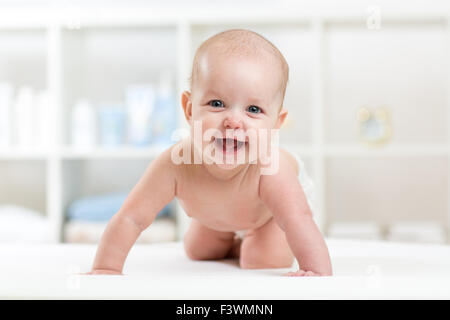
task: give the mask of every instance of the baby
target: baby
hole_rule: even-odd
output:
[[[91,274],[122,274],[123,266],[129,251],[142,231],[151,225],[159,211],[176,196],[192,222],[184,238],[185,253],[192,260],[212,260],[228,258],[238,258],[240,267],[246,269],[291,267],[296,257],[300,270],[285,274],[292,276],[332,276],[331,262],[326,244],[312,218],[312,213],[299,180],[299,166],[293,155],[270,144],[272,135],[263,133],[279,129],[286,117],[287,111],[282,108],[288,77],[288,66],[284,58],[277,48],[259,34],[246,30],[228,30],[206,40],[198,49],[194,58],[190,90],[182,93],[182,105],[185,117],[191,128],[191,135],[165,151],[151,163],[120,209],[113,217],[106,228],[99,245]]]

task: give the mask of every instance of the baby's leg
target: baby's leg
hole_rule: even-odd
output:
[[[294,261],[294,257],[288,244],[283,230],[278,226],[272,217],[266,224],[259,228],[248,232],[242,242],[240,250],[240,268],[247,269],[281,268],[286,268],[291,267]]]
[[[212,260],[221,259],[226,258],[232,247],[234,242],[234,232],[222,232],[210,229],[202,225],[194,219],[192,219],[190,226],[184,238],[184,247],[187,255],[190,259],[197,260]]]
[[[235,237],[232,246],[225,258],[235,259],[240,257],[240,250],[242,242],[242,239],[236,236]]]

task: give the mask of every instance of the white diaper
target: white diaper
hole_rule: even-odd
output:
[[[291,153],[296,159],[299,166],[299,173],[298,178],[306,197],[309,206],[313,214],[316,210],[316,196],[314,184],[313,180],[310,177],[307,172],[303,161],[300,156],[295,153]],[[248,231],[249,230],[239,230],[235,232],[236,236],[243,239]]]
[[[236,236],[241,239],[244,239],[245,236],[248,231],[249,230],[237,230],[239,231],[235,231]]]
[[[298,163],[299,167],[299,176],[298,174],[299,181],[305,194],[308,204],[313,214],[315,213],[317,209],[316,202],[317,204],[314,182],[307,173],[305,165],[300,156],[295,153],[291,153],[296,159]]]

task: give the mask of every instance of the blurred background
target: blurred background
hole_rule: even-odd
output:
[[[187,127],[180,106],[181,91],[187,89],[193,54],[202,41],[215,33],[232,28],[244,28],[256,31],[274,43],[285,56],[291,68],[285,103],[289,116],[281,131],[281,145],[302,157],[308,173],[315,182],[317,223],[326,237],[431,243],[449,243],[449,175],[450,129],[448,63],[450,36],[449,22],[450,3],[443,1],[392,1],[226,1],[175,0],[159,1],[17,1],[0,1],[0,242],[58,242],[97,243],[109,219],[119,208],[150,162],[173,143],[172,132]],[[156,221],[138,238],[141,243],[181,240],[189,221],[175,199],[158,216]]]

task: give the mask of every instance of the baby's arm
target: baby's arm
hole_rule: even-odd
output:
[[[300,270],[294,273],[287,274],[290,275],[316,275],[327,276],[332,275],[332,270],[330,258],[326,244],[318,228],[312,218],[312,214],[294,168],[290,162],[285,158],[280,156],[280,168],[276,174],[272,175],[261,175],[259,193],[261,198],[271,211],[276,222],[285,233],[287,241],[298,262]]]
[[[171,161],[169,149],[164,152],[149,165],[144,174],[125,200],[121,208],[112,218],[105,229],[98,247],[92,270],[89,274],[122,274],[123,266],[128,253],[142,231],[146,229],[153,221],[158,213],[174,198],[176,182],[175,177],[174,166]]]

